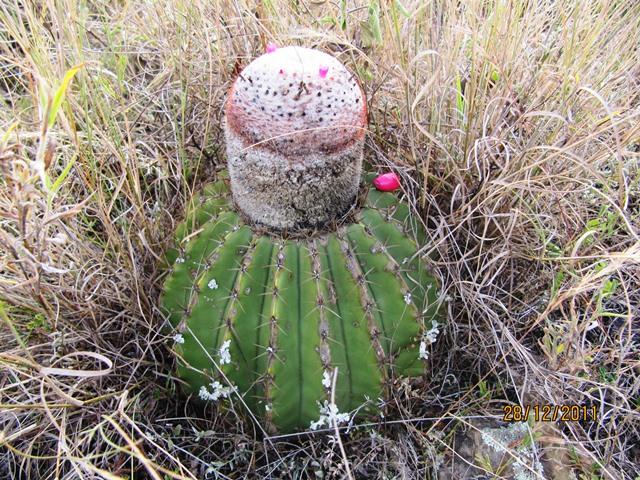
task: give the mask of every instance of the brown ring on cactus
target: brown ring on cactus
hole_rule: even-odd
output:
[[[362,160],[367,113],[365,96],[357,80],[337,59],[320,51],[299,47],[284,47],[263,55],[255,60],[242,71],[231,88],[225,107],[225,131],[232,196],[239,210],[253,223],[278,231],[305,228],[320,228],[340,218],[354,206],[362,169]]]

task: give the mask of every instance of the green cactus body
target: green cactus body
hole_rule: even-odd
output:
[[[175,247],[166,254],[171,268],[165,281],[161,302],[171,324],[183,337],[174,347],[179,358],[179,375],[194,393],[216,381],[223,385],[233,385],[251,411],[275,429],[284,432],[306,429],[319,417],[319,404],[331,398],[329,374],[338,370],[335,388],[335,403],[341,412],[372,412],[379,397],[384,397],[391,377],[421,375],[425,366],[418,350],[422,335],[439,313],[436,282],[420,259],[414,256],[417,247],[413,238],[425,235],[411,219],[408,208],[391,193],[369,192],[364,206],[356,215],[356,222],[339,227],[336,231],[302,239],[285,239],[257,232],[243,221],[233,210],[228,181],[224,179],[208,186],[177,230]]]

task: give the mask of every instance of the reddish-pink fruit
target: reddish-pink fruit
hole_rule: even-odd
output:
[[[374,186],[379,190],[386,192],[394,191],[400,187],[400,183],[398,177],[395,173],[391,172],[389,173],[383,174],[377,177],[373,181]]]

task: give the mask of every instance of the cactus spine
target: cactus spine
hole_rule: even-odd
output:
[[[415,257],[415,238],[423,235],[409,213],[409,208],[392,194],[368,190],[363,208],[355,208],[361,168],[363,129],[366,113],[361,89],[337,59],[313,50],[289,47],[261,56],[244,70],[232,88],[226,107],[226,132],[230,176],[207,186],[176,232],[176,246],[166,254],[172,269],[166,279],[161,301],[171,323],[182,335],[175,347],[179,360],[179,373],[191,390],[206,398],[230,393],[223,388],[208,393],[207,386],[232,384],[251,410],[278,431],[306,430],[319,416],[319,405],[330,399],[330,375],[337,368],[335,403],[341,412],[352,411],[385,395],[391,376],[422,374],[424,366],[419,347],[424,330],[438,314],[437,284],[420,259]],[[329,224],[333,227],[313,234],[286,238],[278,234],[283,230],[298,232],[308,227],[323,228]],[[339,218],[349,209],[353,210],[352,221],[339,223]],[[309,91],[306,98],[298,89],[301,81]],[[318,125],[327,127],[314,134],[307,131]],[[265,90],[276,91],[279,104]],[[333,109],[336,102],[348,106]]]

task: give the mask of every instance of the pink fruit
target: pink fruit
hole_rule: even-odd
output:
[[[400,187],[400,184],[398,176],[395,173],[391,172],[389,173],[383,174],[377,177],[373,181],[375,188],[381,191],[388,192],[396,190]]]

